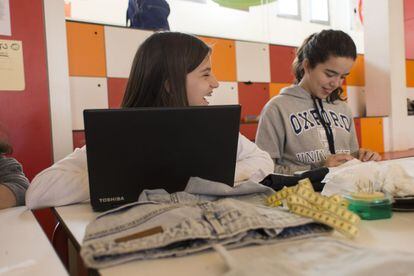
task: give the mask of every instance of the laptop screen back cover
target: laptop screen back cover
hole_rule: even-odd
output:
[[[140,193],[145,189],[164,189],[170,193],[184,190],[190,176],[196,176],[207,179],[233,185],[237,150],[240,116],[240,106],[236,105],[227,106],[215,106],[172,108],[152,108],[89,110],[84,110],[85,131],[91,202],[93,209],[97,211],[102,211],[137,200]]]

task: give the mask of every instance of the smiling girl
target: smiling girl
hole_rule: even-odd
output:
[[[187,34],[175,32],[161,32],[151,35],[139,48],[134,59],[122,104],[122,108],[146,107],[179,107],[203,105],[208,105],[208,98],[219,84],[212,72],[210,57],[212,49],[199,39]],[[26,197],[26,203],[29,208],[36,208],[62,205],[84,201],[89,199],[89,190],[86,155],[86,150],[84,146],[36,176],[29,187]],[[259,181],[273,171],[273,163],[268,153],[260,149],[240,133],[238,143],[235,176],[235,183],[247,180]]]
[[[277,173],[292,174],[297,171],[302,171],[320,167],[335,167],[355,157],[363,161],[377,161],[381,159],[378,153],[359,148],[351,110],[344,101],[342,86],[344,79],[348,76],[357,56],[356,47],[352,39],[345,32],[334,30],[324,30],[308,37],[297,51],[297,55],[293,64],[293,69],[296,80],[294,85],[283,89],[279,95],[273,98],[267,103],[262,112],[256,138],[257,145],[270,154],[275,164],[274,171]]]

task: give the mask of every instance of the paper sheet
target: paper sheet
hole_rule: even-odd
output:
[[[25,80],[24,73],[23,56],[22,41],[8,40],[0,40],[0,91],[21,91],[25,89]]]

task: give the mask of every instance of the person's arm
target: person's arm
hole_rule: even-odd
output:
[[[21,166],[15,159],[11,158],[6,158],[2,157],[0,160],[0,209],[10,207],[21,205],[24,205],[25,193],[27,189],[29,182],[24,174]]]
[[[275,163],[274,168],[274,173],[279,174],[292,175],[296,172],[305,171],[311,170],[313,168],[309,165],[305,165],[301,166],[297,165],[292,165],[286,166],[277,164],[277,160],[274,160]]]
[[[16,206],[16,198],[13,192],[6,186],[2,184],[0,184],[0,209],[2,209]]]
[[[249,179],[256,182],[260,181],[269,174],[273,172],[273,163],[268,153],[260,149],[256,145],[241,134],[239,134],[237,153],[237,158],[235,174],[235,183],[240,182]]]
[[[38,174],[32,181],[26,194],[26,205],[31,209],[35,209],[45,207],[59,206],[64,205],[81,202],[89,199],[89,191],[86,154],[86,147],[82,147],[81,149],[77,149],[72,153],[63,159]]]
[[[276,107],[271,105],[268,103],[262,111],[260,118],[257,132],[256,137],[256,143],[259,148],[269,153],[272,160],[274,164],[273,172],[279,174],[293,175],[295,173],[293,172],[311,170],[311,165],[305,165],[301,166],[297,165],[282,165],[278,162],[282,155],[284,151],[285,131],[283,123],[283,120],[279,111]]]

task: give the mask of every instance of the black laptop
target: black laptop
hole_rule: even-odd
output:
[[[184,190],[190,176],[196,176],[206,179],[233,185],[237,150],[240,116],[240,105],[235,105],[218,106],[187,107],[179,108],[144,108],[84,110],[84,117],[91,204],[95,211],[103,211],[124,204],[136,201],[143,189],[156,189],[161,188],[171,193]]]

